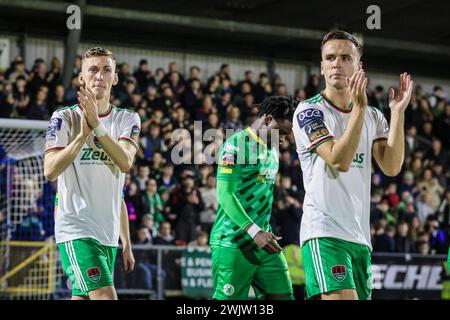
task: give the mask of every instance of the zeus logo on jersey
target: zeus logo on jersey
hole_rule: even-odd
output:
[[[360,168],[360,169],[364,168],[364,162],[365,154],[363,153],[356,153],[355,156],[352,161],[351,167],[354,168]]]
[[[357,153],[356,152],[355,157],[352,162],[360,164],[364,162],[364,153]]]
[[[50,122],[48,126],[46,136],[46,140],[55,140],[56,138],[56,132],[60,130],[61,128],[62,123],[62,119],[60,118],[53,118]]]
[[[82,149],[83,152],[81,157],[81,161],[101,160],[102,161],[111,161],[107,154],[103,151],[93,151],[93,149],[91,148],[86,148]]]
[[[300,127],[301,128],[305,127],[306,125],[315,121],[324,121],[324,116],[323,112],[317,109],[308,109],[301,111],[297,116],[297,120]]]

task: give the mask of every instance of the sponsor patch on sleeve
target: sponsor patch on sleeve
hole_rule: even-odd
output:
[[[305,131],[307,135],[309,140],[311,143],[317,140],[318,139],[326,136],[329,135],[329,132],[325,125],[323,121],[319,120],[318,120],[311,122],[305,126]]]
[[[232,170],[234,169],[228,168],[221,168],[219,171],[219,173],[230,174],[232,174]]]
[[[235,154],[227,152],[225,152],[222,156],[219,164],[220,166],[231,167],[235,166]]]
[[[139,126],[135,125],[132,128],[131,132],[130,139],[137,141],[138,138],[140,133],[140,130]]]
[[[311,123],[315,121],[324,121],[324,115],[322,111],[317,109],[306,109],[297,114],[297,120],[300,127],[301,128],[302,128]]]
[[[60,118],[52,118],[50,122],[47,129],[46,136],[46,140],[56,140],[56,135],[58,131],[60,131],[62,123],[62,119]]]

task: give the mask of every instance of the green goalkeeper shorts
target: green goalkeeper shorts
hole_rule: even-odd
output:
[[[293,291],[286,261],[282,252],[275,254],[270,254],[263,250],[259,249],[255,252],[261,264],[253,264],[247,259],[240,249],[217,246],[212,248],[212,273],[214,294],[212,299],[225,300],[244,300],[248,299],[250,286],[254,287],[256,292],[261,293],[261,297],[267,294],[291,294],[292,296]]]
[[[116,247],[101,245],[96,239],[90,238],[83,238],[57,244],[60,253],[63,269],[67,276],[71,279],[72,285],[72,295],[77,296],[88,296],[88,292],[106,286],[114,286],[113,277],[113,273],[117,250]]]
[[[302,253],[304,269],[306,277],[306,289],[308,298],[312,298],[317,297],[321,294],[346,289],[355,289],[360,300],[366,300],[371,298],[371,256],[369,247],[365,245],[350,242],[334,238],[317,238],[306,241],[302,248]]]

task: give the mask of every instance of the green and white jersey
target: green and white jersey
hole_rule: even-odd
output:
[[[60,243],[81,238],[93,238],[99,241],[102,245],[117,246],[120,230],[121,197],[125,176],[108,156],[92,132],[73,162],[58,178],[58,210],[55,223],[55,231],[56,243]],[[71,143],[80,132],[82,111],[78,105],[57,110],[53,114],[48,127],[46,137],[46,153],[63,149]],[[140,119],[137,113],[133,112],[110,105],[108,111],[98,116],[113,139],[127,141],[138,149],[137,141],[140,131]]]
[[[300,240],[302,245],[309,239],[325,237],[332,237],[369,246],[371,249],[370,232],[370,199],[372,146],[375,139],[387,139],[389,131],[388,123],[380,111],[371,107],[367,108],[359,145],[350,168],[348,172],[340,172],[328,166],[325,161],[314,152],[318,145],[332,139],[338,140],[343,135],[350,117],[351,106],[347,109],[339,108],[322,92],[308,100],[301,102],[294,113],[293,128],[297,151],[301,164],[305,189],[304,212],[301,223]]]
[[[248,215],[262,230],[271,231],[270,220],[272,207],[274,186],[279,164],[278,154],[275,149],[269,148],[254,132],[251,128],[236,133],[225,141],[220,151],[217,175],[217,180],[224,180],[236,182],[237,188],[235,195]],[[229,218],[219,203],[216,217],[210,239],[210,246],[222,246],[232,248],[239,248],[244,251],[250,251],[258,247],[251,237]],[[218,199],[220,204],[220,190],[218,190]]]

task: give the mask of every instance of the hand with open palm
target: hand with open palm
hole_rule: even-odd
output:
[[[411,76],[405,72],[405,73],[401,74],[399,80],[399,84],[397,92],[392,88],[390,88],[389,95],[389,107],[391,108],[391,112],[397,112],[397,113],[405,111],[410,101],[413,87],[413,80],[411,80]]]

